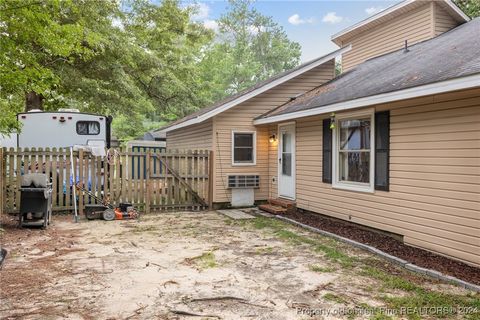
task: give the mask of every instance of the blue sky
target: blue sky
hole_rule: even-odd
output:
[[[335,50],[337,46],[330,41],[331,35],[365,18],[400,1],[379,0],[375,1],[366,0],[346,1],[319,0],[313,1],[287,1],[259,0],[253,6],[264,15],[272,16],[277,23],[284,27],[290,39],[299,43],[302,47],[302,63]],[[228,3],[221,0],[211,1],[202,1],[198,0],[199,11],[195,19],[202,22],[208,27],[215,29],[217,20],[226,10]],[[185,5],[190,4],[194,1],[184,0]]]

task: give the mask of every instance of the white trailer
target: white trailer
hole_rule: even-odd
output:
[[[1,139],[0,146],[5,147],[38,148],[63,148],[75,146],[83,146],[92,145],[110,148],[110,131],[111,117],[96,114],[82,113],[75,109],[61,109],[55,112],[36,110],[17,114],[17,119],[21,125],[21,132]]]

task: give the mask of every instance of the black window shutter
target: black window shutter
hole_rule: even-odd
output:
[[[332,183],[332,131],[330,128],[330,119],[323,119],[323,140],[322,147],[323,145],[322,157],[323,161],[322,168],[322,182],[327,183]]]
[[[390,111],[384,111],[375,113],[375,189],[378,190],[389,191],[389,155],[390,147],[389,149],[390,139]]]

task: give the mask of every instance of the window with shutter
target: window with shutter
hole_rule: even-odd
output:
[[[375,143],[374,128],[375,125],[373,108],[349,113],[341,114],[336,116],[336,125],[333,131],[333,142],[332,183],[335,188],[350,190],[355,191],[370,192],[374,192],[374,147]]]

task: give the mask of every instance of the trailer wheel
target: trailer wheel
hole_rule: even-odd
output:
[[[106,209],[103,213],[102,215],[103,219],[107,221],[111,221],[115,219],[115,211],[112,209]]]

